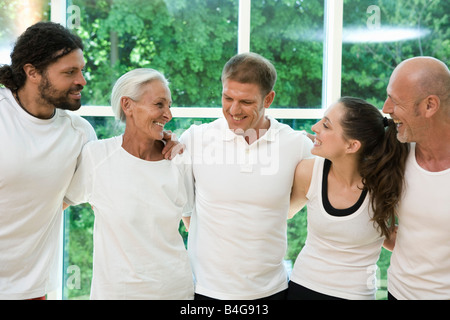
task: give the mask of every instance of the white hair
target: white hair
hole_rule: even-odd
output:
[[[126,118],[121,106],[121,97],[128,97],[133,100],[138,101],[143,93],[142,90],[143,85],[155,80],[160,81],[168,87],[169,85],[168,81],[163,74],[156,70],[149,68],[137,68],[126,73],[117,80],[112,90],[111,97],[111,105],[116,119],[125,122]]]

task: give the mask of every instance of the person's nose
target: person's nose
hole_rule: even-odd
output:
[[[389,114],[393,113],[393,104],[390,98],[388,96],[384,103],[382,110],[384,113]]]
[[[87,82],[84,76],[82,71],[80,71],[79,74],[75,80],[75,84],[80,85],[84,87],[87,83]]]
[[[237,115],[241,113],[241,107],[239,101],[233,101],[231,104],[229,111],[231,115]]]
[[[166,107],[164,111],[163,117],[167,120],[168,123],[172,118],[172,114],[170,108],[171,107]]]
[[[318,133],[319,125],[320,121],[318,122],[311,127],[311,129],[313,132],[317,134]]]

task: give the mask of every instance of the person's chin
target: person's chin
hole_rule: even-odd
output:
[[[60,104],[55,106],[56,108],[64,110],[75,111],[80,109],[81,105],[81,101],[79,99],[77,102],[69,103]]]
[[[311,150],[311,154],[316,156],[320,156],[323,157],[323,155],[319,147],[313,147]]]
[[[227,118],[228,126],[230,130],[235,131],[241,132],[245,132],[247,128],[246,129],[246,124],[245,119],[244,119],[237,121],[235,119],[231,118]]]

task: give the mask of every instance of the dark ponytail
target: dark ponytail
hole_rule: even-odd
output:
[[[1,65],[0,68],[0,84],[4,85],[4,86],[12,91],[17,91],[18,87],[15,80],[14,79],[13,71],[10,65]]]
[[[346,108],[342,123],[344,134],[347,138],[355,139],[361,142],[359,165],[359,170],[364,186],[369,192],[374,215],[373,220],[379,227],[381,234],[389,238],[395,224],[396,210],[402,194],[404,183],[404,175],[406,159],[409,151],[409,144],[398,142],[396,126],[392,119],[384,118],[376,107],[361,99],[349,97],[344,97],[339,100]]]

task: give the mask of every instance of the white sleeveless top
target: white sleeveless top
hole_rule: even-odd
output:
[[[326,186],[327,176],[323,176],[325,159],[318,156],[315,161],[311,183],[307,195],[308,201],[307,205],[308,233],[305,245],[298,257],[294,265],[290,280],[314,291],[328,295],[348,299],[375,299],[376,289],[376,265],[384,239],[371,219],[373,214],[370,203],[368,194],[362,195],[360,201],[349,209],[333,211],[343,211],[344,216],[337,216],[329,214],[324,206],[322,189],[324,180]]]
[[[439,172],[431,172],[424,169],[417,163],[415,155],[415,143],[412,143],[410,152],[407,160],[405,174],[405,190],[400,204],[398,216],[398,230],[395,247],[392,254],[390,267],[388,271],[388,290],[396,299],[450,299],[450,168]]]

